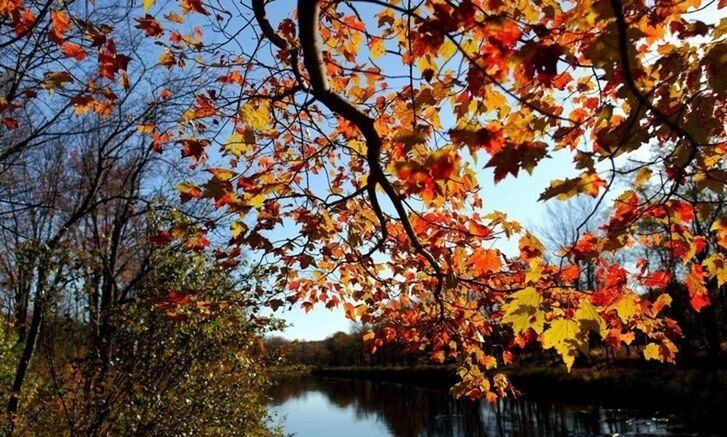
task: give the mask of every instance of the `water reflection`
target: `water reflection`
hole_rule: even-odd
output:
[[[688,429],[675,418],[592,405],[575,405],[545,400],[507,399],[495,405],[452,399],[445,390],[365,380],[328,378],[305,376],[281,380],[272,390],[271,412],[282,421],[285,431],[296,436],[373,436],[384,435],[407,436],[478,436],[493,435],[540,436],[583,435],[686,435]]]

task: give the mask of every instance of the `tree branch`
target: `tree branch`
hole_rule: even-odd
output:
[[[323,57],[318,39],[320,18],[320,6],[318,0],[298,0],[299,37],[303,54],[303,63],[307,71],[313,96],[330,110],[354,124],[365,138],[367,151],[366,157],[369,168],[367,188],[373,209],[381,223],[383,236],[386,236],[386,223],[375,193],[376,186],[380,185],[391,201],[394,207],[411,244],[418,253],[425,258],[435,272],[436,282],[434,297],[437,302],[440,320],[444,318],[444,306],[441,294],[443,289],[444,277],[443,271],[431,253],[420,242],[410,223],[405,207],[396,190],[387,179],[380,162],[382,140],[376,129],[374,120],[340,95],[331,91],[325,74]]]
[[[669,128],[673,133],[687,141],[691,147],[685,163],[681,166],[681,173],[687,167],[696,156],[700,144],[689,132],[669,117],[652,103],[641,91],[635,81],[630,63],[628,52],[628,25],[625,18],[622,5],[620,0],[611,0],[611,5],[614,13],[618,34],[618,42],[623,74],[625,83],[628,88],[634,95],[639,103],[650,110],[660,122]],[[674,194],[679,184],[675,182],[666,198]]]

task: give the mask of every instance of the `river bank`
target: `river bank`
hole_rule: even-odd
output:
[[[681,367],[648,363],[627,363],[604,367],[575,368],[570,373],[558,366],[533,365],[506,369],[505,372],[524,396],[533,399],[558,399],[576,402],[593,402],[638,408],[645,405],[672,410],[690,409],[689,414],[714,426],[727,426],[727,418],[714,412],[727,410],[727,368],[696,364],[692,363],[689,367]],[[309,369],[310,374],[322,377],[349,378],[418,385],[427,387],[446,388],[457,381],[454,366],[419,366],[365,367],[318,367]]]
[[[288,373],[271,387],[269,411],[286,432],[305,437],[315,437],[344,435],[354,437],[425,435],[435,437],[455,436],[526,435],[558,436],[565,435],[640,435],[716,436],[723,435],[724,423],[719,423],[722,415],[717,406],[709,403],[695,403],[689,408],[672,405],[667,407],[651,402],[634,403],[631,398],[625,397],[606,402],[590,396],[579,399],[564,396],[557,390],[539,396],[527,391],[519,398],[509,397],[492,404],[466,399],[453,399],[441,377],[451,378],[451,373],[437,373],[443,369],[413,369],[404,368],[374,369],[313,369],[308,373]],[[417,383],[403,382],[413,380],[414,373],[422,378]]]

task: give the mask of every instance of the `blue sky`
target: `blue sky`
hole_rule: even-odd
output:
[[[491,169],[481,170],[478,175],[482,189],[481,194],[484,202],[483,211],[499,210],[507,213],[510,217],[519,221],[527,228],[537,227],[542,221],[545,210],[545,204],[537,200],[541,193],[549,184],[552,179],[573,176],[577,174],[574,170],[569,153],[560,153],[552,154],[552,159],[543,160],[535,169],[532,176],[525,172],[521,173],[518,178],[509,177],[495,186]],[[288,311],[278,313],[290,326],[278,334],[289,339],[315,340],[322,339],[338,331],[348,332],[352,322],[344,317],[342,308],[330,310],[319,304],[311,312],[306,313],[298,307]],[[497,241],[496,246],[502,250],[511,253],[516,249],[517,239],[506,240]]]
[[[537,229],[544,222],[546,211],[546,204],[538,201],[540,195],[553,179],[562,179],[578,175],[572,163],[572,156],[569,151],[551,152],[550,158],[542,160],[531,175],[524,171],[516,178],[509,176],[498,184],[493,183],[493,169],[483,169],[482,159],[476,167],[478,173],[483,201],[483,211],[498,210],[507,213],[510,218],[517,220],[527,229]],[[276,314],[290,325],[278,334],[289,339],[315,340],[322,339],[338,331],[348,332],[353,323],[345,317],[341,308],[330,310],[318,304],[311,312],[307,313],[298,307]],[[714,24],[727,19],[726,9],[718,10],[715,1],[704,9],[691,14],[688,18]],[[496,241],[495,246],[507,253],[515,253],[517,245],[517,236],[509,240],[503,239]],[[381,64],[390,75],[404,68],[400,62],[384,60]],[[274,22],[280,12],[278,8],[269,8],[271,17]],[[606,197],[612,198],[619,193],[613,192]],[[445,129],[447,128],[447,119],[442,119]]]
[[[483,169],[488,158],[480,155],[478,164],[473,166],[478,172],[484,213],[495,210],[507,213],[510,218],[520,221],[527,228],[535,226],[540,222],[545,209],[544,204],[536,200],[553,179],[576,176],[578,172],[574,170],[570,153],[566,151],[551,153],[551,158],[542,160],[531,176],[523,170],[516,179],[510,176],[496,185],[493,182],[493,168]],[[284,311],[280,309],[275,315],[282,318],[289,324],[288,328],[277,334],[289,339],[319,340],[339,331],[348,332],[353,323],[344,316],[341,308],[327,309],[322,305],[316,305],[312,311],[307,313],[298,307]],[[400,59],[395,56],[384,56],[376,62],[387,75],[408,74],[408,67],[403,66]],[[357,5],[364,21],[372,25],[372,33],[376,34],[377,27],[372,16],[381,9],[377,6]],[[508,253],[515,253],[517,246],[517,236],[509,240],[498,240],[494,246]],[[285,8],[276,8],[274,1],[268,8],[268,14],[274,27],[281,16],[281,12],[286,13]],[[444,130],[454,126],[454,118],[443,111],[441,116]],[[389,200],[382,197],[380,200],[385,207]],[[399,86],[394,82],[388,81],[393,88]],[[402,81],[401,85],[407,85],[409,81]]]

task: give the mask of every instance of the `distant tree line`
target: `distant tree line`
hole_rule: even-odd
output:
[[[426,363],[431,363],[425,354],[420,351],[410,349],[403,343],[387,343],[372,353],[366,345],[363,339],[364,327],[356,327],[349,333],[337,332],[323,340],[313,341],[290,340],[277,336],[270,337],[265,340],[265,354],[267,364],[287,366],[292,365],[319,366],[408,366]]]

